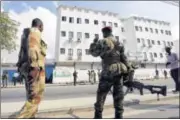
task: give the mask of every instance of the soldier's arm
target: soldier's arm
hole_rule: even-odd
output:
[[[94,40],[94,42],[90,44],[89,51],[89,52],[93,57],[97,57],[100,56],[101,50],[101,46],[100,41],[96,41],[96,43]]]
[[[100,43],[102,48],[101,51],[100,56],[104,56],[102,55],[107,54],[111,52],[112,52],[112,51],[114,48],[114,44],[111,40],[104,38],[106,39],[103,39]]]
[[[30,63],[31,67],[39,67],[38,61],[40,53],[40,47],[41,35],[40,31],[36,30],[31,30],[29,37],[29,53]]]

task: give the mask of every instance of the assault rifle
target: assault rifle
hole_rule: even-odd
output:
[[[162,96],[166,96],[167,94],[167,88],[166,86],[150,85],[145,85],[145,84],[138,81],[133,80],[134,78],[133,79],[134,75],[134,71],[130,71],[132,72],[127,73],[129,74],[123,75],[123,82],[125,87],[127,87],[127,91],[126,89],[124,96],[130,92],[132,90],[130,89],[135,89],[139,90],[140,94],[140,95],[144,95],[144,89],[146,89],[150,91],[152,95],[153,94],[157,94],[157,98],[158,102],[160,100],[159,98],[159,94],[164,95]],[[112,93],[112,89],[110,92]]]

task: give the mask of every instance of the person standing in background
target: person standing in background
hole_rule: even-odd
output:
[[[167,55],[167,60],[166,67],[169,68],[170,68],[170,72],[171,76],[173,79],[175,83],[175,90],[172,91],[175,93],[180,91],[180,74],[179,73],[180,69],[179,65],[179,61],[178,57],[176,53],[171,52],[171,47],[167,47],[165,48]]]
[[[166,80],[167,78],[167,72],[168,71],[164,70],[164,76]]]

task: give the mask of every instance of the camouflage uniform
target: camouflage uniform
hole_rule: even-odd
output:
[[[116,42],[115,38],[112,36],[110,36],[105,38],[102,40],[95,40],[90,46],[90,54],[95,57],[96,57],[100,56],[102,59],[102,71],[100,77],[97,93],[97,96],[95,106],[95,118],[102,118],[102,116],[103,108],[106,97],[112,86],[114,87],[113,95],[115,112],[115,118],[122,118],[123,111],[123,101],[124,97],[123,88],[123,82],[121,79],[121,74],[127,72],[127,67],[121,62],[120,61],[120,56],[119,52],[115,50],[115,46],[114,42]]]
[[[29,52],[30,63],[28,68],[26,68],[27,70],[27,75],[24,76],[27,76],[26,85],[27,96],[27,100],[25,103],[25,104],[20,111],[9,117],[12,118],[34,118],[38,110],[38,106],[42,98],[45,86],[45,59],[47,46],[43,40],[41,40],[41,32],[36,28],[31,28],[30,31],[28,39],[29,43],[28,44],[29,49],[28,54]],[[21,67],[22,70],[21,71],[25,70],[25,68]],[[24,66],[28,66],[26,65],[24,64]],[[26,72],[23,73],[26,74]]]

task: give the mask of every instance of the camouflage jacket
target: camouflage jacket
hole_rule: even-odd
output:
[[[29,57],[31,62],[30,65],[32,67],[41,67],[43,70],[45,66],[45,59],[47,46],[45,42],[41,39],[41,32],[36,28],[31,28],[30,30],[29,39],[28,37],[29,41],[29,45],[28,43],[29,49]]]
[[[103,56],[110,55],[116,54],[114,53],[118,51],[115,50],[115,44],[114,44],[116,41],[114,37],[112,36],[105,38],[102,40],[98,40],[98,41],[91,44],[89,50],[90,54],[95,57],[96,57],[100,56],[102,59],[102,70],[101,74],[109,76],[109,75],[114,76],[118,75],[122,73],[126,73],[127,72],[127,68],[126,67],[122,62],[118,61],[117,63],[111,64],[105,64],[104,60],[105,60]],[[111,58],[108,59],[112,60]]]

